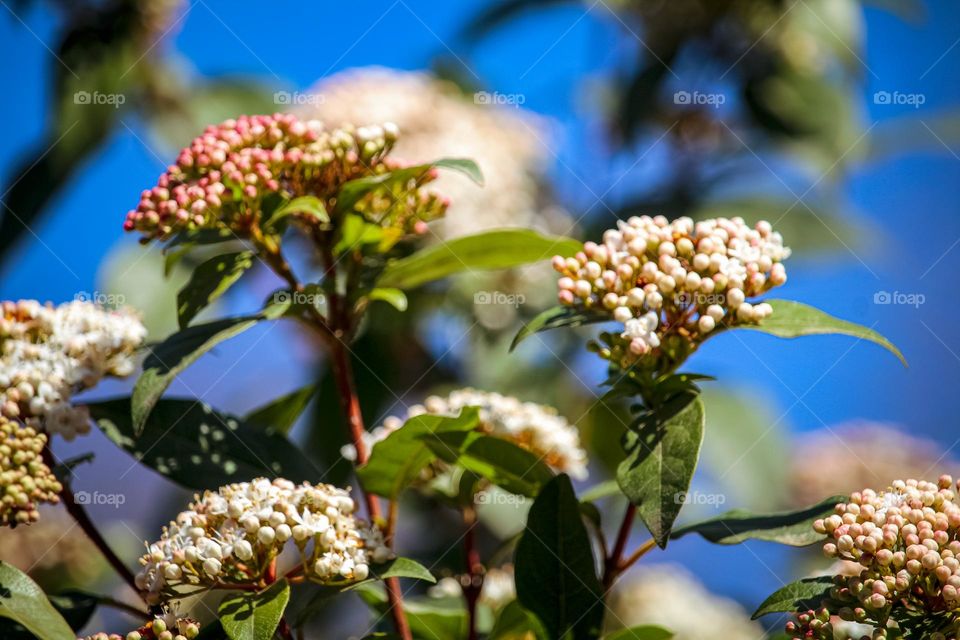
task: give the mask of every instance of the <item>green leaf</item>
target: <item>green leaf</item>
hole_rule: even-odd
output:
[[[372,176],[355,179],[345,183],[338,192],[335,213],[340,214],[348,212],[364,197],[375,189],[382,187],[389,187],[398,184],[403,184],[422,176],[435,167],[451,169],[466,175],[479,185],[483,184],[482,172],[474,161],[467,159],[442,159],[431,163],[407,167]]]
[[[621,493],[620,487],[616,479],[611,479],[600,483],[582,492],[580,498],[582,503],[592,502],[603,498]]]
[[[545,638],[545,633],[538,619],[521,605],[518,601],[515,600],[504,606],[498,617],[490,634],[490,640],[528,640],[532,638]]]
[[[409,558],[398,557],[380,565],[374,565],[370,568],[374,576],[381,580],[394,577],[401,578],[411,578],[426,581],[432,583],[436,583],[436,579],[430,571],[421,564]]]
[[[117,398],[87,405],[93,419],[108,438],[142,463],[181,485],[194,490],[210,489],[260,476],[272,477],[281,476],[296,482],[317,479],[319,471],[302,452],[281,433],[272,429],[247,424],[235,417],[217,412],[201,402],[188,399],[162,399],[156,405],[139,434],[135,432],[131,417],[130,398]]]
[[[403,602],[413,637],[434,640],[461,640],[467,636],[467,612],[462,598],[407,598]],[[384,591],[381,585],[367,583],[355,589],[360,598],[374,611],[381,620],[388,615],[390,608]]]
[[[803,510],[768,514],[755,514],[742,509],[732,510],[713,518],[676,529],[670,536],[673,540],[689,533],[698,533],[710,542],[721,544],[736,544],[751,539],[775,542],[791,546],[807,546],[823,540],[824,536],[815,532],[812,527],[813,521],[831,515],[836,505],[847,500],[847,496],[835,496]]]
[[[695,470],[703,437],[704,413],[701,399],[695,398],[676,413],[652,425],[648,425],[635,435],[632,449],[625,460],[618,467],[617,478],[623,492],[637,508],[637,512],[661,548],[665,547],[672,527],[682,506]]]
[[[662,627],[654,625],[643,625],[627,629],[623,629],[604,636],[604,640],[669,640],[675,636],[672,632]]]
[[[307,195],[295,198],[279,206],[272,214],[267,222],[267,227],[274,227],[281,221],[291,215],[297,214],[309,216],[322,223],[326,223],[330,222],[330,218],[327,212],[323,201],[316,197]]]
[[[375,288],[369,292],[367,297],[372,301],[379,300],[389,304],[401,312],[407,311],[408,305],[408,301],[406,295],[402,290],[395,288]]]
[[[384,238],[384,229],[378,225],[369,222],[360,215],[346,214],[339,225],[340,236],[333,249],[334,256],[370,244],[380,244]]]
[[[842,334],[873,342],[885,348],[895,355],[906,367],[907,363],[901,351],[886,338],[877,332],[867,327],[839,319],[811,306],[793,301],[776,299],[765,301],[773,307],[774,313],[768,318],[757,324],[740,325],[734,328],[759,331],[780,337],[789,338],[812,335]]]
[[[426,434],[423,439],[437,457],[451,464],[456,464],[486,479],[512,493],[530,497],[537,496],[541,487],[554,477],[548,466],[535,454],[507,440],[476,432],[457,431]]]
[[[25,574],[6,562],[0,561],[0,617],[9,619],[21,625],[41,640],[75,640],[76,636],[73,630],[36,583]]]
[[[177,297],[178,317],[180,328],[185,329],[196,315],[212,302],[222,296],[254,264],[254,254],[250,250],[216,256],[199,265],[192,274],[190,280],[179,292]]]
[[[422,438],[426,434],[450,431],[471,431],[479,426],[479,416],[476,409],[466,407],[457,418],[432,415],[421,415],[410,419],[401,427],[373,446],[368,462],[357,470],[358,477],[365,490],[374,494],[393,499],[405,488],[418,477],[423,468],[436,458]]]
[[[604,612],[603,591],[596,574],[591,544],[580,514],[579,505],[569,478],[562,473],[544,486],[530,510],[526,528],[517,546],[515,562],[518,601],[542,622],[550,638],[562,638],[569,632],[576,638],[598,637]]]
[[[610,321],[610,316],[598,312],[563,306],[557,306],[541,312],[521,329],[514,338],[510,346],[511,352],[524,340],[534,334],[543,331],[564,327],[575,327],[587,324]]]
[[[834,584],[832,578],[827,576],[805,578],[784,587],[774,593],[765,600],[753,615],[752,620],[771,613],[794,612],[817,608],[821,601],[828,596]]]
[[[213,348],[253,327],[262,320],[273,319],[282,315],[286,308],[278,305],[267,309],[256,315],[224,319],[190,327],[173,334],[151,349],[143,364],[143,372],[133,388],[131,409],[136,432],[140,433],[153,407],[176,376]]]
[[[249,424],[270,428],[279,433],[284,434],[288,433],[318,391],[319,385],[312,383],[274,400],[252,411],[245,416],[244,421]]]
[[[220,604],[218,612],[223,628],[230,640],[271,640],[278,627],[290,597],[290,588],[286,581],[282,579],[263,591],[256,593],[243,593],[227,596]]]
[[[501,229],[453,239],[421,250],[405,258],[388,262],[378,281],[377,286],[408,289],[464,271],[512,268],[539,261],[555,255],[571,256],[582,248],[581,242],[569,238],[545,236],[528,229]]]

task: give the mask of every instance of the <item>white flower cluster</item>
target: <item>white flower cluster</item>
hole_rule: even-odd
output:
[[[127,376],[134,371],[134,353],[146,337],[146,330],[138,317],[130,310],[109,311],[89,302],[74,301],[55,307],[28,300],[3,303],[0,319],[0,414],[69,439],[89,431],[89,415],[83,407],[73,407],[71,397],[76,393],[93,387],[105,376]]]
[[[787,625],[787,632],[796,638],[833,638],[832,615],[851,622],[874,624],[883,638],[889,617],[897,618],[891,607],[906,612],[937,615],[949,612],[954,620],[960,609],[960,509],[951,476],[944,475],[935,483],[913,480],[897,480],[885,491],[865,490],[851,494],[850,502],[837,505],[835,514],[814,522],[813,529],[829,537],[823,548],[827,557],[859,563],[861,570],[857,576],[834,576],[835,586],[820,610],[803,612]]]
[[[290,540],[298,549],[305,577],[320,583],[352,582],[367,579],[371,564],[383,563],[393,557],[379,530],[354,517],[355,504],[348,491],[328,485],[295,484],[287,480],[258,478],[252,481],[233,484],[206,492],[164,529],[161,539],[148,547],[148,551],[140,560],[142,568],[137,577],[137,586],[147,592],[151,603],[178,596],[178,588],[190,585],[229,587],[238,584],[258,583]]]
[[[465,388],[454,391],[445,397],[429,396],[422,405],[415,405],[409,408],[405,420],[395,416],[387,417],[381,426],[366,434],[365,441],[368,449],[402,426],[407,419],[424,414],[456,416],[466,407],[479,407],[480,427],[487,434],[508,440],[532,452],[554,469],[581,480],[587,476],[587,455],[581,445],[577,429],[550,407],[495,393]],[[355,460],[355,450],[349,445],[342,449],[343,457]]]
[[[171,615],[166,616],[158,616],[142,627],[123,636],[116,634],[110,634],[101,632],[77,640],[192,640],[198,637],[200,632],[200,626],[196,621],[186,618],[179,619]]]
[[[33,428],[7,419],[0,415],[0,525],[15,527],[19,524],[31,524],[39,520],[39,503],[58,503],[62,486],[43,458],[42,453],[47,441],[46,435],[38,432]]]
[[[317,118],[333,126],[351,122],[395,122],[404,133],[395,146],[395,156],[412,163],[428,162],[444,157],[467,157],[475,160],[483,172],[486,185],[483,189],[458,175],[442,175],[434,185],[453,201],[444,219],[432,227],[442,239],[508,226],[541,227],[551,214],[563,218],[565,223],[555,231],[569,234],[569,218],[564,213],[543,210],[540,184],[551,157],[549,147],[542,141],[550,137],[543,122],[532,113],[516,107],[484,103],[488,101],[464,95],[457,86],[426,73],[372,67],[346,71],[323,79],[305,94],[295,94],[299,106],[296,111],[303,117]]]
[[[554,257],[553,266],[561,275],[558,284],[560,301],[563,305],[603,312],[626,326],[618,343],[600,354],[606,358],[628,364],[660,347],[668,336],[678,336],[688,344],[696,344],[720,326],[760,322],[773,312],[768,303],[753,304],[748,300],[786,282],[786,272],[782,263],[791,253],[768,222],[760,221],[752,229],[740,218],[718,218],[695,222],[686,216],[670,222],[663,216],[640,216],[618,222],[618,228],[605,231],[602,244],[587,242],[582,251],[570,258]]]

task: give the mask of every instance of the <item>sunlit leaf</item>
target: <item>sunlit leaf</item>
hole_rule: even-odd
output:
[[[751,618],[755,619],[770,613],[795,612],[817,608],[820,602],[828,595],[834,584],[832,577],[824,576],[825,577],[806,578],[790,584],[775,592],[764,601]]]
[[[37,584],[25,574],[6,562],[0,560],[0,617],[9,619],[21,625],[41,640],[75,640],[76,636],[71,627],[53,605]]]
[[[194,270],[189,281],[179,292],[177,298],[178,318],[181,330],[186,328],[196,315],[212,302],[222,296],[254,264],[254,255],[250,250],[241,252],[222,254],[205,261]]]
[[[280,580],[261,592],[255,593],[244,592],[227,596],[220,604],[218,612],[223,628],[230,640],[271,640],[278,627],[290,597],[290,588],[286,580]]]
[[[610,321],[610,316],[599,312],[563,306],[558,306],[546,310],[540,313],[523,327],[514,338],[510,346],[512,352],[521,341],[538,332],[564,327],[575,327],[587,324]]]

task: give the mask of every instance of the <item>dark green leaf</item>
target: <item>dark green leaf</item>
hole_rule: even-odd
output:
[[[432,583],[436,583],[436,579],[428,569],[421,564],[409,558],[398,557],[381,565],[372,565],[371,570],[373,575],[382,580],[393,577],[402,578],[411,578],[426,581]]]
[[[278,318],[285,310],[282,306],[267,308],[258,315],[224,319],[190,327],[171,335],[159,344],[154,346],[144,361],[143,372],[134,386],[131,409],[136,432],[140,433],[153,407],[176,376],[213,348],[253,327],[261,320]]]
[[[75,632],[80,631],[87,623],[93,615],[101,600],[100,596],[77,590],[67,590],[48,597],[51,603],[64,618]]]
[[[107,437],[139,461],[181,485],[194,490],[213,489],[220,486],[261,476],[270,477],[281,476],[296,482],[315,479],[320,473],[297,447],[281,433],[269,428],[249,425],[230,415],[218,413],[199,401],[184,399],[161,399],[156,405],[139,434],[135,433],[131,418],[129,397],[87,404],[93,418]]]
[[[530,640],[530,638],[545,638],[545,632],[536,617],[524,608],[518,601],[515,600],[503,607],[495,623],[490,635],[490,640]]]
[[[449,431],[471,431],[479,425],[479,416],[476,409],[469,408],[463,410],[457,418],[432,415],[421,415],[410,419],[401,427],[373,446],[369,459],[365,465],[356,470],[360,481],[366,491],[393,499],[408,486],[435,457],[421,437],[427,434]]]
[[[252,411],[245,416],[244,421],[249,424],[270,428],[279,433],[287,434],[318,391],[318,385],[314,383],[303,387],[272,401],[267,404]]]
[[[196,315],[214,301],[223,295],[254,263],[254,254],[250,250],[241,252],[222,254],[214,257],[199,265],[193,272],[189,281],[179,292],[177,298],[179,324],[181,329],[186,328]]]
[[[839,319],[811,306],[789,300],[766,300],[775,309],[773,314],[768,318],[755,325],[751,324],[740,325],[734,328],[754,330],[785,338],[792,338],[811,335],[836,334],[848,335],[859,339],[873,342],[885,348],[898,357],[903,364],[908,364],[900,350],[881,334],[867,327]]]
[[[516,552],[516,588],[519,602],[542,622],[550,638],[562,638],[569,632],[576,638],[596,637],[599,633],[603,616],[603,591],[596,574],[591,544],[580,514],[579,505],[568,476],[561,474],[544,486],[530,510],[526,528],[518,544]]]
[[[807,546],[822,540],[824,536],[815,532],[812,527],[813,520],[831,515],[837,503],[846,501],[847,496],[834,496],[818,504],[799,511],[764,514],[756,514],[740,509],[730,511],[713,518],[676,529],[671,535],[672,539],[679,538],[689,533],[698,533],[711,542],[719,544],[735,544],[751,539],[776,542],[792,546]]]
[[[406,597],[404,601],[404,608],[414,637],[432,640],[462,640],[467,635],[467,612],[462,598],[414,598]],[[373,609],[381,620],[389,614],[389,605],[384,591],[380,585],[367,583],[354,590],[368,606]]]
[[[514,350],[523,340],[536,333],[562,327],[575,327],[587,324],[610,321],[610,317],[606,314],[563,306],[558,306],[546,310],[535,317],[520,330],[514,338],[510,347],[510,351]]]
[[[7,618],[21,625],[41,640],[75,640],[76,636],[70,626],[63,617],[54,607],[37,584],[26,575],[8,563],[0,561],[0,618]]]
[[[605,636],[603,640],[669,640],[674,637],[673,633],[665,628],[653,625],[643,625],[617,631]]]
[[[423,439],[434,453],[449,464],[456,464],[515,494],[532,497],[537,495],[541,487],[553,478],[553,474],[547,465],[535,454],[507,440],[475,432],[437,432],[425,435]]]
[[[259,593],[241,593],[227,596],[221,603],[218,610],[221,624],[230,640],[271,640],[274,636],[289,600],[290,590],[286,580],[280,580]]]
[[[453,239],[421,250],[405,258],[388,262],[378,281],[378,286],[408,289],[464,271],[500,269],[516,267],[546,259],[554,255],[572,256],[583,247],[580,242],[569,238],[544,236],[530,229],[501,229]]]
[[[702,402],[697,398],[687,404],[676,414],[656,424],[649,425],[637,434],[632,444],[632,449],[625,460],[618,466],[617,478],[623,493],[638,507],[637,512],[659,545],[665,547],[672,527],[682,506],[696,466],[703,437],[704,415]]]
[[[335,210],[337,214],[345,213],[352,209],[361,199],[374,190],[381,187],[390,187],[394,185],[402,185],[412,180],[418,179],[435,167],[451,169],[466,175],[478,184],[483,184],[482,174],[476,163],[468,159],[442,159],[435,162],[416,166],[407,167],[376,175],[352,180],[344,184],[338,194]]]
[[[805,578],[781,588],[766,599],[751,617],[755,619],[770,613],[794,612],[817,608],[820,602],[828,596],[834,584],[832,578],[828,576]]]

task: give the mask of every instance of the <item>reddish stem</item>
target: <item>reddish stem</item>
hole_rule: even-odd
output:
[[[461,583],[468,611],[468,640],[477,640],[476,615],[477,606],[482,590],[484,574],[484,569],[476,543],[475,531],[476,521],[476,514],[474,510],[468,507],[463,510],[464,521],[467,527],[463,540],[464,544],[465,560],[468,572],[466,582]]]
[[[636,515],[636,506],[631,503],[628,505],[619,529],[617,537],[609,555],[606,559],[602,580],[602,585],[605,592],[609,591],[613,584],[619,574],[623,556]]]

